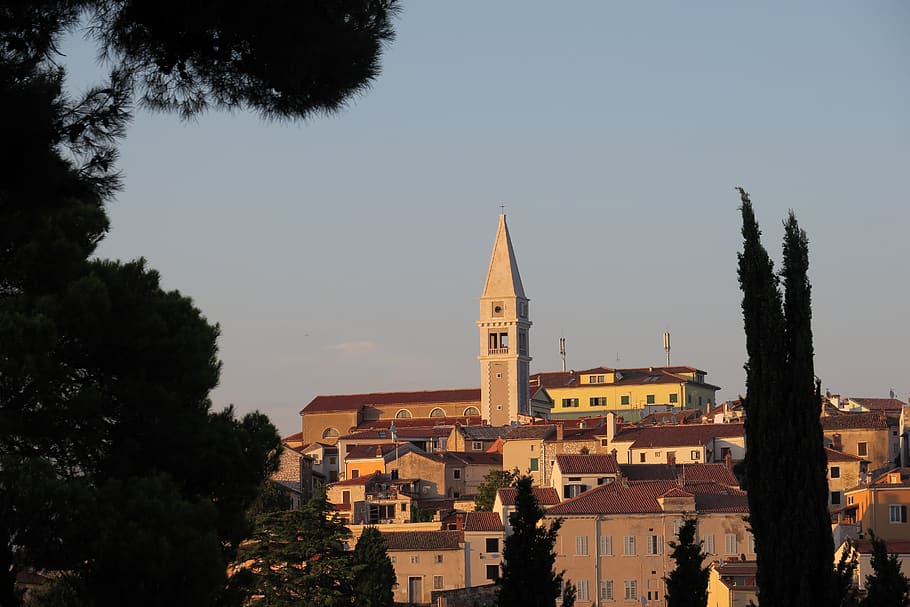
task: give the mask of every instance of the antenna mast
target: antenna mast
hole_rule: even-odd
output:
[[[560,336],[559,341],[559,350],[562,361],[562,371],[566,373],[566,355],[565,338]]]
[[[666,363],[667,367],[670,367],[670,332],[663,332],[663,347],[666,353]]]

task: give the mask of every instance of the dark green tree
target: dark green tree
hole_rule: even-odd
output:
[[[708,598],[708,584],[710,572],[708,568],[703,565],[706,555],[702,550],[702,543],[695,540],[696,528],[697,523],[695,518],[686,518],[677,535],[677,541],[672,541],[668,544],[673,550],[670,556],[675,562],[675,568],[665,579],[667,590],[666,598],[668,607],[706,607]]]
[[[268,606],[334,607],[355,605],[354,574],[351,557],[344,552],[344,544],[351,536],[350,532],[331,512],[323,490],[299,510],[270,513],[257,517],[255,529],[250,539],[243,543],[239,550],[231,583],[232,591],[241,590],[248,604]],[[251,602],[251,597],[258,597]]]
[[[483,482],[478,486],[477,493],[475,497],[475,511],[492,511],[498,489],[509,487],[514,487],[520,475],[517,470],[510,471],[506,470],[493,470],[484,476]]]
[[[832,604],[838,607],[857,607],[858,603],[857,591],[854,585],[854,577],[858,564],[858,558],[852,542],[848,539],[838,561],[835,566],[833,578]]]
[[[814,378],[810,288],[808,280],[808,241],[792,213],[785,223],[782,271],[779,278],[773,271],[773,264],[760,241],[760,233],[748,194],[740,188],[744,244],[739,260],[739,279],[743,294],[743,311],[748,361],[745,366],[747,395],[743,400],[746,411],[745,434],[749,448],[745,460],[744,486],[748,491],[751,525],[755,539],[760,603],[776,607],[830,605],[832,600],[833,547],[827,503],[826,461],[820,423],[820,389]],[[781,280],[786,291],[783,298],[778,285]]]
[[[497,600],[500,607],[554,607],[556,600],[561,596],[564,572],[554,573],[555,555],[554,546],[563,521],[557,518],[548,525],[539,525],[545,513],[532,492],[532,478],[523,475],[516,484],[517,492],[514,512],[508,517],[514,533],[506,539],[503,552],[502,574],[497,582],[498,588]]]
[[[870,538],[872,545],[872,556],[871,561],[872,573],[866,577],[865,585],[866,595],[861,603],[861,607],[910,607],[910,581],[901,570],[901,563],[896,554],[888,554],[885,540],[878,537],[870,530]]]
[[[290,497],[283,487],[277,482],[270,480],[266,480],[261,485],[257,496],[247,513],[249,517],[254,518],[260,515],[273,512],[279,512],[290,510],[292,505],[292,501]]]
[[[386,542],[377,528],[371,526],[364,529],[355,547],[353,558],[355,604],[359,607],[392,607],[394,602],[393,589],[396,583],[395,571],[387,552]]]

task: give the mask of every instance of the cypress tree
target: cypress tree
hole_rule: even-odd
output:
[[[686,518],[677,535],[678,541],[668,543],[673,550],[670,556],[676,563],[675,569],[665,578],[667,590],[666,598],[668,607],[706,607],[708,598],[709,568],[702,566],[706,555],[702,550],[702,542],[695,541],[696,519],[692,518]]]
[[[386,543],[378,529],[374,527],[367,527],[363,532],[356,545],[353,557],[355,575],[354,580],[355,604],[359,607],[391,607],[394,603],[393,588],[396,583],[396,576],[394,568],[388,555]]]
[[[748,194],[740,188],[744,245],[739,257],[739,279],[743,294],[743,311],[748,361],[746,365],[745,430],[747,446],[744,487],[748,490],[750,513],[749,521],[755,540],[758,565],[757,582],[761,604],[776,607],[830,605],[833,580],[833,547],[827,503],[826,461],[820,422],[820,387],[815,383],[811,323],[811,291],[808,279],[808,241],[792,213],[785,224],[782,277],[786,295],[782,296],[772,262],[760,241],[760,233]]]

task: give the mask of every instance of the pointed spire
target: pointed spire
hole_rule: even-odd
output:
[[[499,215],[499,224],[487,276],[481,297],[493,297],[514,296],[525,298],[516,258],[509,235],[505,213]]]

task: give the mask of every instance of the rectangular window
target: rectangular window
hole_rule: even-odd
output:
[[[646,455],[643,451],[641,454],[640,452],[640,463],[645,463],[646,461]]]
[[[736,534],[725,534],[725,554],[730,555],[734,555],[739,552],[738,547],[738,539]]]
[[[485,538],[485,552],[490,553],[499,553],[499,538]]]
[[[636,536],[624,536],[624,555],[631,556],[636,556]]]
[[[419,562],[419,555],[413,555],[411,556],[410,557],[410,563],[413,564],[418,564]]]
[[[529,461],[529,465],[530,471],[538,471],[539,467],[539,458],[531,458]]]
[[[669,396],[669,403],[677,403],[678,401],[678,393],[670,393]]]
[[[402,512],[406,512],[407,510],[407,504],[406,502],[402,502],[401,505],[401,510]]]
[[[621,405],[629,405],[630,403],[630,396],[628,395],[623,395],[619,398],[621,398]]]
[[[473,441],[472,444],[472,450],[478,451],[479,450],[483,450],[483,443],[480,441]]]
[[[459,469],[453,469],[453,478],[456,479],[460,479],[461,477],[461,470]]]
[[[581,601],[589,601],[589,591],[588,580],[583,579],[581,580],[577,580],[576,585],[577,599]]]
[[[591,397],[589,400],[589,405],[592,407],[602,406],[606,406],[607,401],[606,397]]]
[[[907,523],[907,505],[889,505],[889,519],[890,523]]]
[[[601,580],[599,587],[599,600],[614,600],[613,581],[611,580]]]
[[[443,576],[435,575],[433,577],[433,588],[437,590],[439,590],[443,589]]]
[[[842,491],[831,491],[831,505],[840,505],[842,502]]]
[[[700,460],[700,451],[696,450],[692,450],[690,453],[690,459],[694,461]]]
[[[331,456],[330,458],[329,456],[329,464],[331,465],[335,465],[336,463],[336,458],[335,456]]]
[[[716,554],[715,548],[714,535],[705,535],[702,540],[703,542],[703,548],[705,553],[711,555]]]
[[[395,555],[389,555],[390,562],[394,565],[397,561],[397,556]]]
[[[603,556],[612,556],[613,553],[612,548],[612,540],[611,536],[600,536],[600,554]]]
[[[638,598],[637,580],[625,580],[625,600],[637,600]]]
[[[499,565],[486,565],[486,580],[495,580],[498,578],[499,570]]]
[[[655,402],[655,395],[653,394],[650,394],[646,395],[646,403],[649,404],[654,404]]]
[[[444,555],[442,554],[436,554],[435,557],[435,563],[443,563],[444,557]]]
[[[830,469],[830,475],[831,479],[840,478],[840,470],[839,466],[832,466]]]
[[[592,375],[589,379],[589,383],[594,384],[603,384],[605,380],[605,376],[603,375]]]
[[[647,539],[647,543],[646,552],[649,555],[657,555],[662,554],[663,550],[663,537],[654,535],[649,535]]]
[[[575,554],[578,556],[588,556],[588,536],[576,536],[575,541]]]
[[[866,442],[859,442],[857,445],[857,456],[864,457],[868,455],[868,448]]]
[[[359,478],[359,469],[352,469],[351,474],[351,478],[354,479]]]

